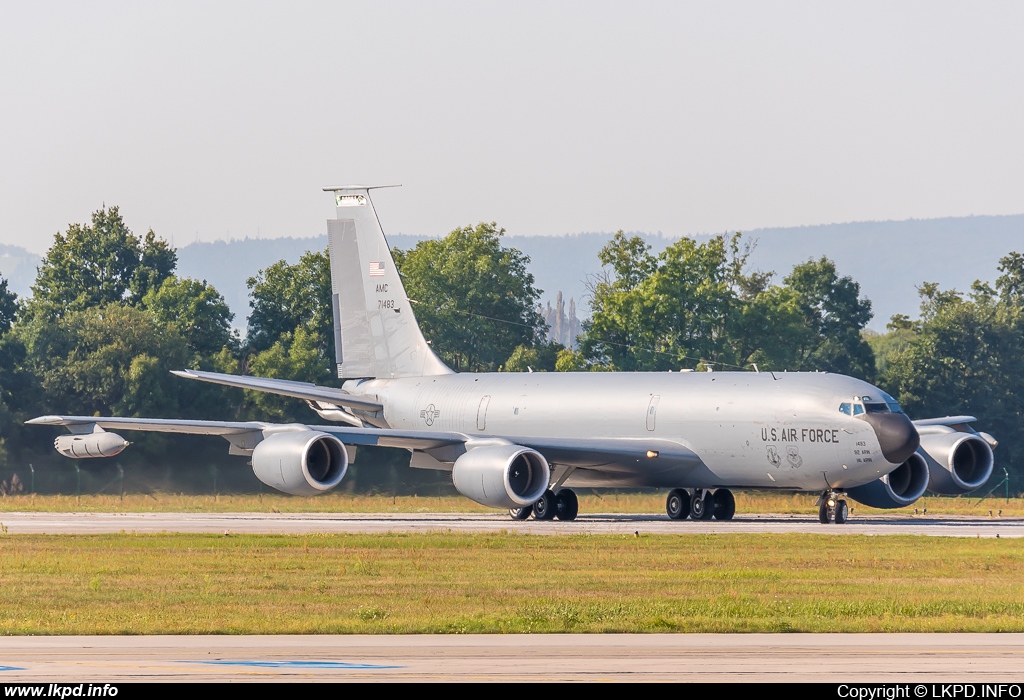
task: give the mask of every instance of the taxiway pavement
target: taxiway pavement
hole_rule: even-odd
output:
[[[730,521],[673,521],[662,515],[586,514],[571,522],[551,521],[513,521],[505,514],[475,514],[403,513],[399,514],[307,513],[77,513],[9,512],[0,514],[0,523],[10,534],[92,534],[126,532],[145,533],[159,532],[281,534],[342,533],[358,534],[444,531],[453,532],[516,532],[539,535],[566,534],[634,534],[789,533],[854,535],[915,535],[969,537],[1024,537],[1024,518],[946,516],[942,517],[874,516],[854,517],[844,525],[822,525],[815,517],[779,515],[741,515]]]
[[[548,635],[210,636],[0,637],[0,682],[111,683],[134,681],[543,681],[702,681],[706,682],[781,681],[940,683],[1021,683],[1024,664],[1024,634],[638,634]]]

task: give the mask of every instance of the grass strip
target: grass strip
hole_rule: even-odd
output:
[[[533,536],[509,533],[487,534],[435,533],[372,535],[150,535],[0,536],[0,631],[5,634],[509,633],[528,632],[969,632],[1024,631],[1024,540],[767,534],[640,536],[601,535]]]

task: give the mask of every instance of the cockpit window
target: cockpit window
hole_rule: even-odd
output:
[[[884,392],[882,392],[882,397],[891,412],[896,413],[903,413],[902,409],[897,401],[891,396]]]
[[[852,405],[849,403],[842,403],[839,408],[839,411],[847,415],[852,415]]]
[[[885,403],[865,403],[864,407],[867,413],[885,413],[890,412],[889,406]]]
[[[853,406],[853,415],[855,416],[860,415],[864,413],[864,405],[856,402]]]

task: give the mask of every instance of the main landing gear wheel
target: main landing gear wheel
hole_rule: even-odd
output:
[[[550,490],[546,490],[539,500],[532,505],[533,515],[535,520],[550,520],[555,517],[557,510],[557,496]]]
[[[522,508],[513,508],[509,510],[509,514],[512,519],[521,521],[529,518],[533,511],[533,506],[526,506]]]
[[[561,489],[556,496],[556,511],[555,515],[559,520],[566,521],[571,521],[576,519],[579,507],[577,495],[571,489]]]
[[[839,525],[844,524],[848,521],[849,510],[847,502],[844,500],[838,500],[835,507],[834,522]]]
[[[690,514],[690,494],[684,489],[673,489],[668,495],[666,502],[666,511],[671,520],[685,520]]]
[[[713,515],[716,520],[725,521],[733,519],[735,512],[735,499],[732,493],[727,489],[717,489],[713,495],[713,500],[714,506],[713,511]]]
[[[690,500],[690,517],[694,520],[708,520],[713,516],[714,504],[713,499],[708,493],[701,489],[695,489]]]

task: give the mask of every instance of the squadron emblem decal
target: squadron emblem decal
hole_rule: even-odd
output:
[[[420,411],[420,417],[424,419],[426,425],[431,426],[436,418],[440,417],[441,412],[433,404],[429,404],[426,408]]]
[[[802,458],[799,454],[798,449],[796,446],[791,445],[787,447],[787,457],[788,461],[793,468],[799,468],[802,464]]]
[[[767,445],[767,460],[776,468],[780,467],[781,461],[781,457],[776,446],[774,445]]]

